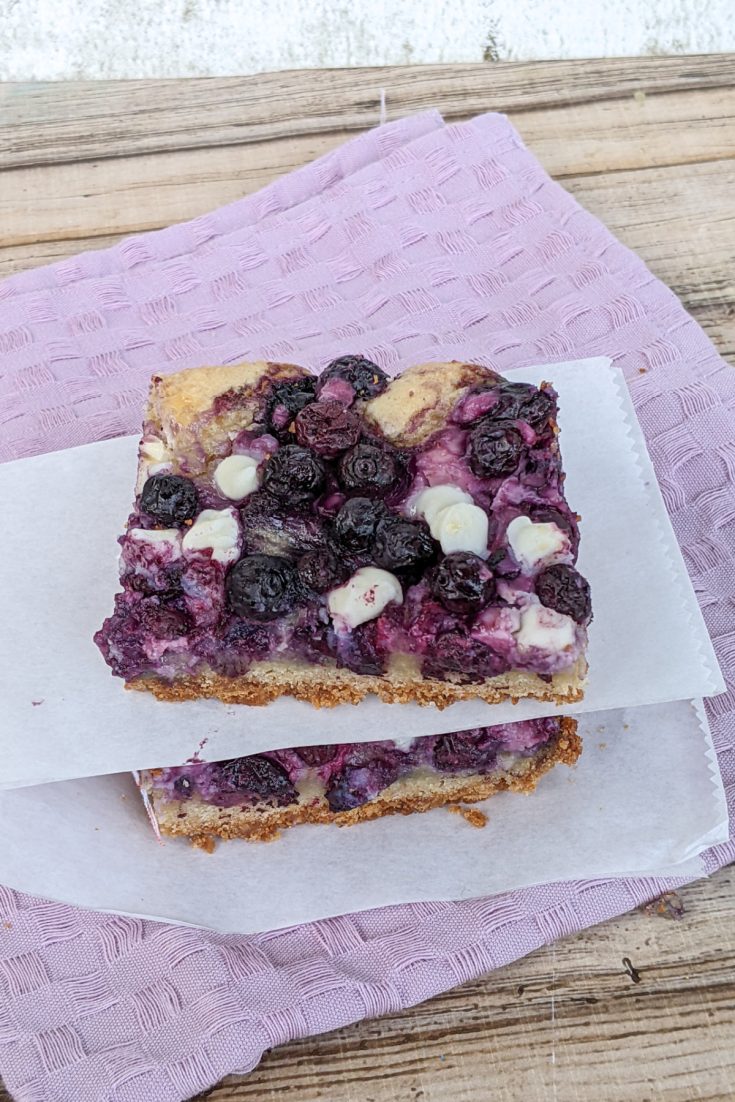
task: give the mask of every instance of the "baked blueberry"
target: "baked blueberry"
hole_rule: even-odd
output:
[[[242,526],[244,552],[248,554],[263,554],[281,556],[295,560],[308,551],[320,548],[326,544],[326,533],[323,520],[313,509],[290,509],[288,504],[263,491],[258,491],[248,498],[240,511]]]
[[[355,445],[360,438],[362,426],[359,418],[337,400],[325,400],[312,403],[300,411],[295,420],[296,439],[300,445],[309,448],[317,454],[327,459],[334,459]]]
[[[578,624],[588,624],[591,618],[591,599],[589,582],[573,567],[566,564],[557,564],[546,567],[536,578],[536,592],[542,604],[558,612],[571,617]]]
[[[554,398],[543,390],[530,384],[522,383],[503,383],[497,387],[498,401],[491,412],[494,419],[521,420],[536,428],[542,427],[548,420],[555,408]]]
[[[265,420],[267,430],[280,439],[286,439],[291,435],[289,431],[298,413],[315,399],[316,377],[304,377],[288,382],[283,382],[274,386],[267,400]]]
[[[398,573],[424,565],[435,556],[435,548],[428,529],[422,525],[392,514],[386,514],[377,524],[373,548],[373,556],[377,564],[387,570]]]
[[[297,748],[296,752],[303,762],[310,767],[319,767],[333,760],[337,755],[339,748],[336,744],[331,746],[323,746],[301,747]]]
[[[359,625],[338,639],[336,660],[338,668],[346,668],[356,674],[382,676],[385,672],[386,662],[385,655],[380,647],[377,620]]]
[[[196,489],[192,481],[184,477],[168,474],[157,474],[149,477],[144,484],[140,500],[140,510],[166,526],[180,525],[194,517],[198,507],[198,497]]]
[[[179,777],[174,781],[173,788],[179,798],[185,799],[190,797],[193,791],[193,787],[191,779],[185,775]]]
[[[395,453],[387,447],[378,444],[363,442],[355,446],[342,457],[338,466],[338,477],[343,488],[350,492],[357,492],[371,496],[385,496],[395,484],[400,474],[398,459]]]
[[[464,426],[470,427],[485,417],[489,417],[495,420],[522,420],[529,424],[538,432],[542,429],[556,409],[555,396],[546,389],[542,389],[526,383],[513,383],[502,381],[493,385],[474,388],[467,392],[457,404],[452,414],[452,420]]]
[[[401,762],[399,755],[376,748],[371,751],[367,748],[371,756],[370,760],[360,761],[362,748],[356,748],[355,761],[351,762],[349,756],[343,768],[332,777],[325,794],[331,811],[335,812],[346,811],[362,806],[395,781],[400,774]]]
[[[373,543],[378,523],[387,513],[384,504],[362,497],[354,497],[345,503],[336,516],[334,524],[334,534],[339,544],[350,553],[364,552],[370,549]]]
[[[227,788],[245,794],[272,801],[280,805],[290,804],[296,801],[297,793],[287,773],[280,764],[262,755],[253,755],[230,760],[221,766],[221,778]]]
[[[306,552],[297,562],[297,568],[300,580],[305,587],[317,593],[324,593],[345,581],[349,572],[344,560],[340,558],[332,548],[326,547]]]
[[[495,584],[492,572],[481,558],[474,553],[461,551],[452,553],[444,557],[432,574],[430,585],[432,593],[448,611],[463,613],[471,613],[479,611],[489,603],[495,592]]]
[[[452,772],[469,771],[484,772],[493,767],[496,760],[495,746],[484,737],[484,729],[448,734],[438,737],[433,750],[433,760],[435,767],[441,771]]]
[[[226,587],[229,608],[238,616],[265,621],[287,614],[295,607],[297,596],[297,576],[295,567],[289,560],[275,556],[256,554],[240,559],[227,574]]]
[[[517,468],[523,452],[523,442],[520,433],[510,424],[503,422],[498,423],[489,417],[478,424],[469,437],[469,463],[474,474],[481,478],[502,478],[515,472]]]
[[[326,470],[323,461],[308,449],[297,445],[287,445],[279,449],[266,464],[263,476],[263,486],[265,490],[280,500],[292,505],[300,505],[313,499],[319,494],[324,485]]]
[[[507,665],[502,658],[485,645],[469,637],[463,631],[451,631],[438,637],[428,649],[422,664],[423,675],[441,680],[450,680],[460,684],[477,683],[488,677],[494,676],[506,669]]]
[[[388,377],[384,371],[374,363],[363,357],[354,355],[347,355],[339,358],[331,362],[319,376],[317,384],[317,394],[321,393],[326,384],[336,379],[343,380],[351,386],[357,399],[368,400],[377,396],[385,390],[388,382]]]

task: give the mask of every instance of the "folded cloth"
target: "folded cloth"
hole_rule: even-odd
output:
[[[255,195],[188,223],[17,276],[0,286],[0,346],[5,354],[0,382],[0,459],[10,459],[137,430],[149,375],[195,365],[251,359],[294,360],[316,369],[338,354],[359,350],[389,370],[424,360],[474,359],[502,371],[534,363],[609,353],[625,371],[664,494],[731,691],[706,704],[730,806],[735,798],[735,636],[729,611],[735,601],[733,479],[735,467],[735,376],[670,291],[543,171],[504,116],[488,115],[450,127],[432,112],[374,130]],[[252,1069],[268,1046],[409,1006],[516,958],[547,942],[627,910],[682,882],[635,878],[545,885],[483,900],[398,906],[241,938],[80,910],[0,888],[0,1072],[16,1098],[34,1102],[109,1099],[113,1102],[176,1102],[210,1086],[229,1071]],[[704,855],[709,872],[735,859],[734,839]]]

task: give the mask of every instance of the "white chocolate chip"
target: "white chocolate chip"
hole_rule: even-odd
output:
[[[394,736],[392,739],[395,748],[402,752],[407,753],[411,748],[415,739],[411,734],[410,736]]]
[[[521,612],[521,626],[515,638],[519,651],[538,648],[548,653],[559,653],[574,645],[576,633],[575,623],[571,618],[539,604],[531,604]]]
[[[172,559],[176,559],[180,557],[181,553],[182,539],[181,532],[177,529],[150,529],[134,528],[129,530],[128,537],[137,541],[152,544],[170,543],[172,550]]]
[[[218,464],[214,473],[214,483],[221,494],[228,499],[235,501],[241,501],[257,489],[260,483],[258,472],[258,461],[254,457],[244,454],[235,454],[227,457]]]
[[[343,585],[329,592],[327,602],[330,613],[338,629],[352,629],[379,616],[389,603],[394,602],[399,605],[403,603],[403,593],[400,583],[396,577],[387,571],[373,567],[362,567]]]
[[[489,522],[486,513],[478,506],[472,503],[460,502],[440,510],[435,519],[436,535],[445,554],[460,551],[472,552],[483,558],[488,558],[488,540]]]
[[[138,471],[136,483],[136,495],[140,494],[148,477],[155,474],[169,471],[171,467],[171,455],[163,441],[156,437],[142,438],[139,449]]]
[[[170,459],[170,454],[163,441],[157,438],[145,438],[141,441],[140,450],[140,456],[149,463],[163,463]]]
[[[454,485],[445,484],[430,487],[421,491],[412,504],[413,510],[422,516],[428,524],[432,537],[439,539],[436,523],[437,515],[446,508],[452,505],[462,503],[472,503],[472,497],[465,491]]]
[[[221,510],[205,509],[200,513],[192,527],[187,530],[183,538],[183,549],[187,552],[212,549],[212,559],[222,563],[230,563],[235,561],[239,556],[240,530],[236,512],[232,507]]]
[[[571,545],[568,535],[552,522],[534,523],[526,516],[518,516],[508,524],[507,533],[508,541],[513,555],[521,567],[532,569],[541,563],[549,564],[568,557],[571,551]]]

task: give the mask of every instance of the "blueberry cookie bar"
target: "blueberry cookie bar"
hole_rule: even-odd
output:
[[[372,692],[385,701],[445,705],[473,696],[489,702],[527,697],[563,703],[581,699],[586,671],[586,637],[591,614],[589,585],[575,568],[579,539],[577,518],[565,501],[556,419],[557,403],[553,387],[509,382],[485,367],[457,362],[420,364],[390,381],[380,367],[361,357],[348,355],[331,363],[318,377],[295,365],[262,362],[195,369],[153,379],[140,450],[135,505],[120,543],[122,592],[95,639],[112,671],[132,687],[171,701],[214,696],[227,702],[260,705],[286,693],[320,707],[358,701]]]
[[[410,814],[453,803],[476,802],[504,789],[528,792],[534,789],[540,777],[558,762],[574,765],[582,748],[573,719],[551,717],[399,742],[389,741],[287,749],[214,763],[197,762],[180,767],[143,771],[137,778],[153,824],[159,834],[183,836],[208,850],[214,838],[243,838],[255,841],[272,840],[283,828],[301,823],[333,823],[344,826],[393,814]]]

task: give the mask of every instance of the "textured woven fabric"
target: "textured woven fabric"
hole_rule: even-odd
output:
[[[149,374],[245,358],[292,359],[316,368],[338,353],[361,350],[391,370],[427,359],[476,359],[501,370],[533,363],[609,353],[626,374],[665,497],[730,689],[707,706],[731,811],[735,794],[735,639],[731,611],[735,601],[733,473],[735,469],[735,377],[670,291],[546,174],[504,117],[491,115],[446,128],[435,112],[375,130],[257,195],[189,223],[16,277],[0,286],[0,413],[2,458],[7,459],[137,430]],[[411,1005],[517,958],[544,943],[628,910],[672,885],[651,878],[564,883],[522,890],[491,899],[393,907],[256,936],[236,937],[87,912],[0,888],[0,1070],[12,1092],[25,1102],[177,1102],[209,1086],[226,1073],[254,1067],[266,1047]],[[735,859],[732,840],[705,855],[709,871]]]

